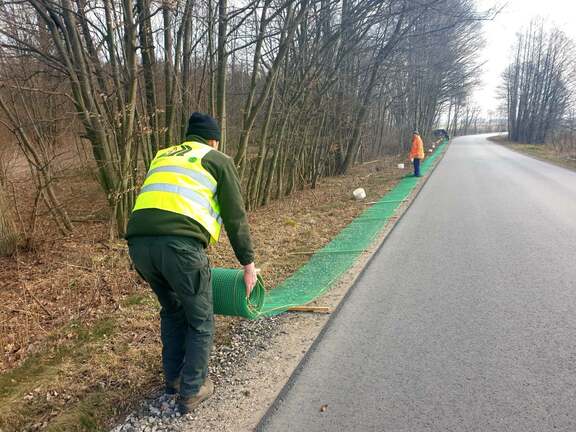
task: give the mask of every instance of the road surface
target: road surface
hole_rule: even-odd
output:
[[[264,431],[386,431],[394,432],[445,431],[520,431],[576,431],[576,173],[521,155],[479,137],[456,138],[423,190],[360,277],[338,314],[333,319],[258,428]]]

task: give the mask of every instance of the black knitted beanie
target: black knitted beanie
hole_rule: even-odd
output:
[[[208,140],[213,140],[220,141],[221,135],[220,129],[216,119],[208,115],[197,112],[193,112],[189,119],[186,135],[196,135]]]

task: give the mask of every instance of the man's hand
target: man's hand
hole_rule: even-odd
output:
[[[256,268],[254,262],[244,266],[244,281],[246,289],[246,297],[249,298],[251,292],[257,281],[257,274],[259,270]]]

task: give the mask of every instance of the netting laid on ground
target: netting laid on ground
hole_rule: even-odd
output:
[[[237,270],[213,269],[214,312],[218,314],[240,316],[252,319],[262,316],[270,316],[282,313],[291,307],[307,304],[320,296],[354,264],[359,255],[369,248],[395,211],[407,198],[420,180],[410,174],[404,177],[394,188],[356,218],[325,246],[313,254],[308,262],[276,288],[264,294],[264,287],[260,281],[250,299],[246,301],[242,272]],[[440,154],[447,142],[443,142],[421,165],[421,170],[424,174]]]

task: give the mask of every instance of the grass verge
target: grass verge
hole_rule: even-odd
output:
[[[126,410],[143,394],[150,392],[160,381],[157,361],[159,356],[159,345],[156,340],[154,318],[157,314],[157,306],[151,301],[143,301],[122,309],[93,323],[88,327],[82,324],[72,323],[52,335],[44,350],[29,356],[22,364],[0,376],[0,431],[30,431],[34,430],[63,431],[95,431],[104,430],[108,419],[113,418]],[[61,335],[62,331],[66,335],[63,343]],[[58,341],[57,345],[51,345],[49,341]]]
[[[498,135],[488,138],[492,141],[524,154],[540,160],[546,161],[565,168],[576,170],[576,154],[567,154],[559,152],[551,144],[530,144],[516,143],[509,141],[507,135]]]

